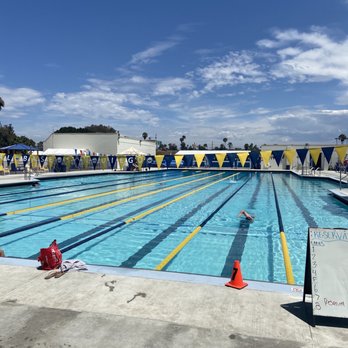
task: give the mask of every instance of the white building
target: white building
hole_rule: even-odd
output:
[[[125,136],[121,136],[118,132],[115,133],[52,133],[43,143],[43,147],[44,151],[51,149],[76,149],[76,152],[82,149],[91,154],[97,154],[116,155],[123,152],[132,147],[139,151],[148,155],[156,155],[156,140],[140,140]]]

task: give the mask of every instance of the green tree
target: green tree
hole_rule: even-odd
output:
[[[233,143],[232,142],[228,142],[228,149],[230,149],[231,150],[233,146]]]
[[[12,124],[10,124],[8,125],[0,126],[0,146],[3,147],[10,145],[13,145],[16,141],[17,136],[16,135],[13,128]]]
[[[37,143],[36,146],[39,151],[43,151],[43,141],[41,141]]]
[[[180,140],[180,148],[181,150],[185,150],[187,149],[185,141],[186,137],[184,134],[179,140]]]
[[[55,133],[116,133],[115,129],[109,126],[101,125],[103,124],[97,125],[93,125],[92,123],[92,125],[84,127],[85,128],[78,128],[71,126],[62,127],[54,132]]]
[[[169,143],[168,145],[168,149],[170,150],[177,151],[178,150],[177,145],[173,143]]]
[[[255,144],[255,146],[253,143],[247,144],[247,142],[244,146],[244,150],[255,151],[261,152],[260,151],[259,147]]]
[[[148,136],[148,133],[147,132],[143,132],[142,135],[143,139],[146,140]]]

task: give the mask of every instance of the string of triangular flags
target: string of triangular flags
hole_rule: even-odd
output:
[[[339,161],[342,165],[345,160],[348,148],[348,145],[342,145],[331,147],[318,147],[297,149],[275,150],[245,151],[230,153],[219,152],[206,154],[204,151],[193,154],[181,155],[158,155],[152,156],[136,155],[82,156],[78,155],[72,156],[64,156],[25,154],[21,155],[0,153],[0,167],[6,161],[8,168],[12,164],[17,168],[21,159],[23,167],[30,163],[31,168],[37,168],[60,169],[64,166],[67,171],[71,168],[80,169],[98,168],[105,169],[109,168],[113,170],[118,162],[120,169],[135,170],[154,167],[161,168],[177,167],[195,167],[199,168],[203,165],[206,167],[235,167],[239,166],[244,167],[248,161],[253,167],[257,167],[262,160],[265,166],[269,166],[269,163],[272,157],[279,167],[282,159],[285,158],[288,164],[292,165],[295,159],[299,159],[303,166],[308,155],[315,165],[317,165],[321,152],[329,164],[335,151]]]

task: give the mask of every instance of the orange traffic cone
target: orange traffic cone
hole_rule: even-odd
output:
[[[231,277],[231,279],[227,284],[226,282],[225,286],[232,287],[238,289],[242,289],[248,285],[247,283],[243,282],[242,274],[240,264],[241,263],[237,260],[234,261],[233,269]]]

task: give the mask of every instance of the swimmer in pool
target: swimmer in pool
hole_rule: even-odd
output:
[[[243,214],[247,220],[251,222],[253,222],[255,217],[250,215],[247,211],[243,210],[241,210],[238,216],[239,217],[241,217]]]

